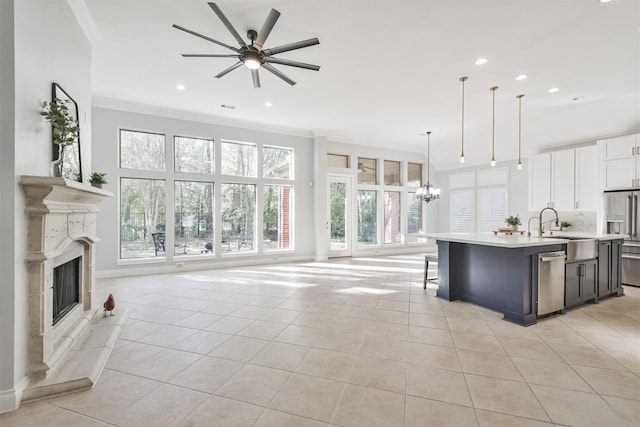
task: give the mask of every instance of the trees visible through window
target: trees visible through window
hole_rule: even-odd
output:
[[[212,253],[214,248],[213,205],[213,183],[207,182],[176,181],[174,192],[175,205],[174,214],[174,241],[179,253],[194,255],[204,253]]]
[[[291,232],[292,187],[279,185],[265,185],[263,190],[263,250],[290,249],[292,237]]]
[[[153,171],[165,171],[165,135],[144,132],[124,130],[120,130],[120,167],[126,169],[131,169]]]
[[[416,196],[415,192],[406,193],[408,197],[407,204],[407,239],[408,243],[412,243],[425,242],[424,238],[417,236],[423,232],[423,217],[422,213],[423,211],[422,200]]]
[[[161,233],[163,242],[166,229],[165,210],[165,180],[148,179],[120,178],[120,258],[133,258],[152,257],[159,255],[165,255],[164,248],[154,245],[154,233],[157,243]]]
[[[221,234],[222,246],[227,248],[228,251],[255,251],[255,245],[256,193],[256,186],[252,184],[230,184],[224,183],[221,188],[222,202],[221,210],[222,214],[222,227]]]
[[[378,243],[377,234],[377,191],[369,190],[359,190],[357,199],[358,205],[357,213],[358,217],[358,243],[365,245],[373,245]]]
[[[256,177],[256,153],[257,149],[255,144],[228,142],[224,140],[221,144],[221,164],[222,174],[226,175],[246,177]]]
[[[174,137],[175,172],[197,173],[212,174],[214,171],[214,140],[200,139],[184,137]]]
[[[291,161],[292,157],[292,149],[288,148],[272,147],[265,146],[262,151],[263,157],[263,177],[267,178],[290,179],[292,175],[291,170],[292,165]]]

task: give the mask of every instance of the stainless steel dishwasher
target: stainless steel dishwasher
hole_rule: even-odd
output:
[[[565,251],[556,251],[554,252],[540,253],[538,265],[538,310],[537,315],[541,316],[565,309],[564,308],[565,278]]]

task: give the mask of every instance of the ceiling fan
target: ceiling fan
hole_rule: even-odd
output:
[[[266,41],[280,15],[277,10],[271,9],[260,31],[250,29],[247,33],[250,43],[246,43],[230,22],[216,3],[208,2],[208,4],[239,44],[240,48],[234,47],[194,31],[175,24],[173,27],[233,51],[233,54],[182,54],[183,57],[237,58],[239,61],[219,73],[214,77],[220,78],[244,64],[247,68],[251,69],[254,87],[259,89],[260,85],[259,68],[265,69],[291,85],[296,85],[294,81],[274,67],[272,64],[277,64],[318,71],[321,66],[274,57],[274,55],[319,44],[319,40],[314,38],[291,43],[268,49],[263,48]]]

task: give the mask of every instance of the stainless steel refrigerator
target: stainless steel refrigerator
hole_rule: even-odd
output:
[[[624,235],[625,240],[622,249],[622,275],[621,280],[623,284],[636,286],[640,286],[640,237],[638,233],[638,199],[640,195],[640,190],[621,190],[617,191],[605,191],[605,209],[606,229],[607,233]]]

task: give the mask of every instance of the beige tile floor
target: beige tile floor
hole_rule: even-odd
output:
[[[16,412],[0,415],[0,426],[257,426],[519,426],[640,426],[640,289],[627,287],[625,297],[606,299],[545,320],[526,328],[503,321],[498,313],[463,302],[449,302],[436,298],[434,285],[422,290],[422,258],[419,254],[369,258],[340,259],[328,262],[259,266],[97,281],[98,294],[114,293],[118,310],[128,309],[128,321],[97,385],[91,390],[23,405]]]

